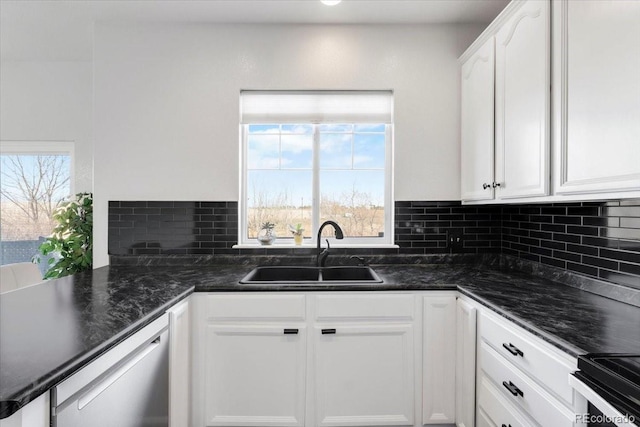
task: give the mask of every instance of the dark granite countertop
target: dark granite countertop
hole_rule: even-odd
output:
[[[26,404],[78,370],[88,363],[160,316],[171,306],[193,292],[193,285],[187,281],[172,279],[170,275],[143,275],[139,278],[134,274],[120,274],[107,268],[102,268],[89,272],[63,278],[0,295],[0,419],[8,417]]]
[[[345,286],[257,286],[239,285],[238,280],[251,270],[252,265],[208,265],[160,267],[129,266],[105,267],[86,273],[6,294],[0,296],[0,418],[7,417],[24,405],[161,315],[168,308],[192,292],[319,291],[398,291],[457,290],[486,306],[573,356],[589,352],[640,352],[640,308],[527,274],[510,271],[502,271],[467,265],[425,265],[381,265],[373,267],[384,280],[384,284]]]

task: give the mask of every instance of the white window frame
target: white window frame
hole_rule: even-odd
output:
[[[394,232],[393,161],[393,125],[386,123],[385,128],[385,135],[384,222],[384,237],[346,237],[341,240],[331,239],[331,247],[398,248],[394,243]],[[240,124],[241,142],[240,163],[240,187],[238,243],[234,248],[252,248],[257,247],[266,248],[299,247],[294,245],[293,239],[277,239],[273,245],[267,246],[262,246],[254,239],[247,238],[247,196],[248,158],[247,160],[249,127],[258,123]],[[319,226],[320,210],[319,198],[320,192],[320,162],[318,154],[320,149],[320,125],[335,123],[290,123],[274,121],[266,124],[308,124],[313,126],[312,173],[312,225],[311,236],[304,240],[302,247],[317,247],[317,234]],[[371,124],[362,122],[354,123],[345,122],[344,124]]]

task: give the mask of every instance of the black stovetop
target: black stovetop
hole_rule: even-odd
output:
[[[578,357],[579,378],[588,381],[593,388],[614,406],[622,412],[640,419],[640,354],[589,354]]]

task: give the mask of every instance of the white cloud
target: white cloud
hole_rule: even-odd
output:
[[[321,151],[328,153],[332,153],[344,151],[347,149],[350,151],[351,147],[351,134],[323,134],[320,139],[320,147]]]

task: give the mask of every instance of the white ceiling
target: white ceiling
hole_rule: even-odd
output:
[[[2,60],[91,60],[93,22],[149,22],[303,24],[412,24],[435,23],[476,23],[489,24],[510,0],[344,0],[336,6],[325,6],[318,0],[0,0],[0,56]]]

